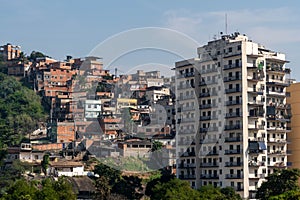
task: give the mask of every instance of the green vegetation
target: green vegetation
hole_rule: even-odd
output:
[[[150,170],[147,163],[148,163],[149,159],[143,158],[131,157],[127,157],[125,158],[122,157],[118,158],[100,158],[100,162],[119,170],[126,171],[145,172]]]
[[[284,170],[279,170],[271,174],[267,177],[267,181],[263,183],[262,184],[260,188],[258,188],[257,195],[256,197],[263,200],[271,199],[275,200],[280,199],[299,199],[300,195],[300,188],[298,182],[298,180],[300,176],[300,170],[298,169],[286,169]]]
[[[198,200],[241,200],[241,197],[233,190],[235,189],[229,187],[225,188],[216,188],[212,186],[207,186],[201,187],[198,191],[191,188],[188,182],[175,178],[171,171],[167,169],[163,169],[159,171],[154,172],[146,179],[142,179],[136,176],[129,176],[121,175],[120,171],[114,169],[103,164],[100,164],[96,166],[94,173],[100,176],[96,181],[96,186],[97,190],[95,196],[98,199],[103,199],[105,200],[112,199],[112,196],[117,195],[123,196],[124,197],[119,199],[139,199],[143,196],[145,199],[158,200],[191,200],[189,199]],[[143,184],[145,188],[145,192],[143,192]]]
[[[4,148],[8,146],[19,144],[25,135],[31,132],[37,128],[39,122],[45,119],[45,116],[40,97],[31,90],[24,86],[18,81],[14,77],[10,77],[0,72],[0,148]]]
[[[51,179],[46,179],[40,182],[36,181],[27,181],[23,179],[20,179],[15,182],[8,187],[5,193],[0,199],[3,200],[23,200],[27,199],[34,200],[46,199],[53,200],[62,200],[60,199],[68,200],[72,200],[76,199],[76,197],[73,192],[71,184],[64,178],[59,178],[57,182]]]

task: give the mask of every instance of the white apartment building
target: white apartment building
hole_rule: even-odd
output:
[[[85,99],[85,119],[89,120],[93,120],[97,119],[101,111],[101,100],[91,100],[87,99],[86,101]]]
[[[176,73],[177,121],[177,177],[189,181],[192,187],[198,187],[209,184],[221,187],[232,186],[244,198],[254,199],[257,189],[269,174],[277,168],[286,168],[288,164],[287,159],[287,133],[291,130],[288,126],[289,118],[289,107],[286,103],[288,81],[290,70],[284,66],[287,62],[284,54],[272,51],[259,44],[249,40],[247,36],[236,33],[230,35],[225,35],[197,49],[199,58],[177,62],[175,68]]]

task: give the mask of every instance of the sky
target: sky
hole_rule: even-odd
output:
[[[274,0],[270,1],[235,1],[231,0],[223,1],[214,0],[210,1],[190,0],[186,1],[174,0],[168,0],[162,1],[156,0],[98,1],[67,1],[55,0],[51,1],[21,0],[10,1],[0,0],[0,44],[10,43],[21,46],[23,51],[28,55],[32,51],[40,51],[56,59],[63,60],[67,54],[76,57],[83,57],[89,55],[96,47],[101,48],[101,43],[129,30],[150,27],[164,28],[177,31],[189,40],[194,40],[199,45],[203,45],[216,36],[218,37],[220,32],[225,32],[225,13],[227,17],[227,32],[232,33],[236,31],[246,35],[255,42],[261,43],[268,48],[287,54],[288,65],[292,70],[292,77],[300,81],[300,12],[300,2],[287,0],[283,1]],[[156,64],[160,70],[162,65],[171,68],[181,57],[165,51],[158,50],[156,49],[145,49],[141,51],[133,51],[120,55],[110,64],[118,67],[120,73],[125,72],[130,68],[136,69],[139,65],[143,69],[149,69]],[[113,52],[123,44],[114,42],[114,46],[106,47],[108,51]],[[185,57],[191,58],[196,56],[196,48],[192,47]],[[185,41],[181,41],[175,48],[180,49]],[[105,56],[97,55],[102,58],[105,66]],[[129,42],[135,43],[132,38]],[[103,47],[101,51],[106,51]]]

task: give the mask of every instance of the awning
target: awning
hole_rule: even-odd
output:
[[[260,150],[267,150],[267,149],[266,145],[264,141],[258,141],[259,149]]]

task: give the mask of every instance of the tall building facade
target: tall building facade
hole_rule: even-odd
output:
[[[287,100],[288,104],[290,104],[292,117],[291,122],[291,132],[289,135],[288,139],[290,142],[287,149],[293,153],[288,156],[288,161],[292,163],[292,168],[296,168],[300,169],[300,135],[298,134],[300,130],[300,101],[299,103],[300,95],[300,83],[292,83],[287,89],[289,93],[290,91],[290,96]]]
[[[288,81],[290,70],[285,67],[286,61],[284,54],[272,51],[259,44],[249,40],[247,36],[236,33],[230,35],[225,35],[197,49],[198,58],[177,62],[175,67],[176,75],[176,89],[177,107],[176,111],[177,129],[176,141],[177,149],[177,177],[189,181],[192,187],[198,188],[209,184],[221,187],[231,186],[244,198],[254,198],[257,189],[265,179],[274,169],[287,167],[287,133],[289,132],[288,123],[290,119],[289,108],[286,103]]]

